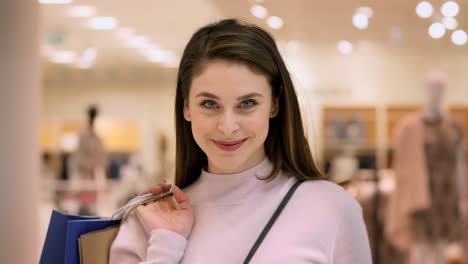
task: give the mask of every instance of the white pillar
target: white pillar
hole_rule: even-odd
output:
[[[39,137],[41,92],[39,61],[39,5],[37,0],[0,0],[0,7],[0,170],[0,263],[38,263],[38,201],[40,160]]]

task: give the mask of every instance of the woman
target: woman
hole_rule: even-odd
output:
[[[259,27],[229,19],[200,28],[192,37],[185,49],[179,68],[175,108],[176,130],[176,185],[172,186],[176,203],[172,205],[170,199],[161,200],[138,208],[121,227],[110,251],[110,263],[242,263],[265,226],[287,192],[299,180],[305,181],[297,190],[251,259],[251,263],[322,263],[371,264],[369,245],[360,207],[351,195],[338,186],[323,179],[313,161],[304,132],[298,102],[290,76],[272,37]],[[149,190],[158,193],[170,190],[172,185],[164,183]]]

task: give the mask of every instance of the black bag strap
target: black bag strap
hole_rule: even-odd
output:
[[[262,242],[279,216],[300,184],[303,183],[303,180],[299,180],[292,186],[291,187],[288,192],[285,196],[272,216],[260,235],[257,239],[246,258],[243,263],[245,264],[249,263],[252,258],[256,252]]]

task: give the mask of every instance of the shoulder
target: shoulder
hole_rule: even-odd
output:
[[[347,191],[341,186],[337,184],[330,181],[324,180],[309,180],[303,182],[299,187],[297,191],[298,195],[303,196],[306,198],[311,199],[320,198],[321,200],[325,199],[330,201],[334,203],[352,203],[356,202],[351,193]]]
[[[315,215],[320,214],[323,216],[333,217],[340,216],[347,216],[351,217],[355,216],[359,216],[363,213],[361,207],[351,194],[342,187],[332,182],[323,180],[309,180],[311,181],[306,181],[301,184],[294,195],[296,203],[304,209],[304,213]]]
[[[331,182],[323,180],[310,180],[302,183],[299,187],[286,207],[285,212],[284,223],[287,223],[289,229],[292,226],[301,232],[300,236],[322,240],[334,246],[338,238],[348,240],[344,243],[359,241],[365,241],[366,233],[364,225],[362,210],[359,204],[350,193],[340,186]],[[345,263],[362,263],[360,262],[342,262]]]
[[[330,249],[330,262],[337,263],[371,263],[371,257],[368,237],[364,221],[361,207],[351,194],[341,187],[334,183],[321,180],[304,182],[298,195],[300,207],[304,208],[299,217],[295,216],[308,225],[302,226],[301,230],[313,230],[309,233],[305,232],[305,234],[310,236],[319,237],[321,241],[329,241]]]

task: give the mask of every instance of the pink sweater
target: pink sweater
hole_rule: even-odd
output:
[[[190,199],[194,209],[195,223],[188,240],[171,231],[160,229],[149,232],[136,214],[132,214],[122,226],[111,248],[110,263],[160,263],[169,264],[176,263],[197,264],[242,263],[257,238],[284,196],[296,179],[282,172],[272,181],[268,182],[257,179],[254,175],[267,175],[272,167],[271,161],[266,159],[254,167],[240,173],[229,175],[216,175],[203,171],[199,179],[185,190]],[[370,248],[360,206],[349,193],[333,183],[322,181],[307,181],[299,187],[253,257],[251,263],[305,263],[366,264],[371,263]]]

